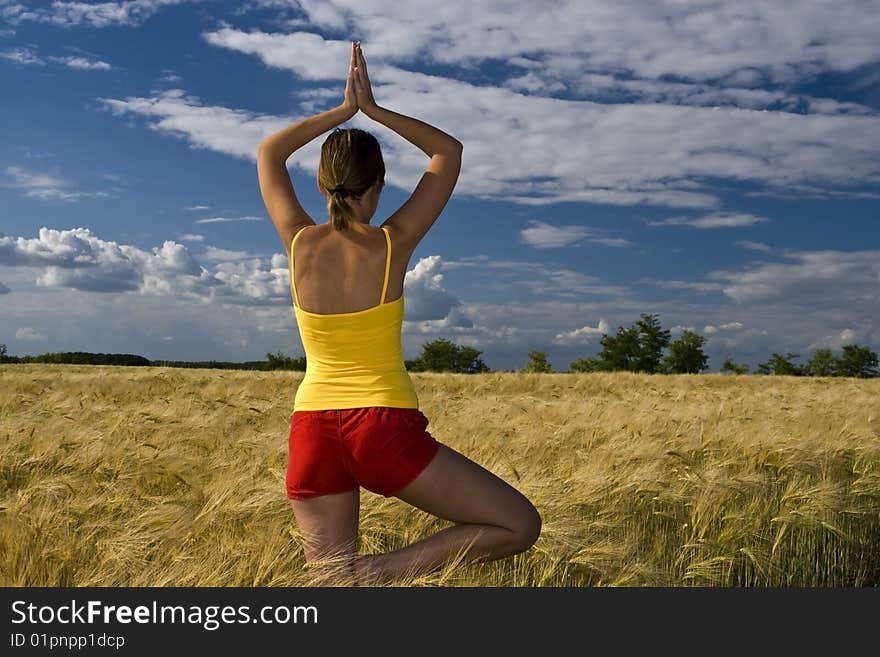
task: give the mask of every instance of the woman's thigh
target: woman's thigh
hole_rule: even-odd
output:
[[[303,539],[303,546],[307,562],[329,557],[357,552],[360,494],[359,488],[350,491],[307,498],[289,500],[296,519],[297,525]]]
[[[428,466],[409,484],[395,494],[401,500],[443,519],[458,523],[497,525],[519,532],[540,531],[541,519],[533,504],[519,491],[499,477],[441,442],[438,452]]]

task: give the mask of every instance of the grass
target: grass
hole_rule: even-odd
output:
[[[467,375],[414,373],[413,378],[432,435],[510,482],[532,500],[545,519],[541,538],[528,552],[491,563],[448,566],[440,571],[399,580],[406,586],[880,586],[880,379],[700,375],[654,376],[628,373]],[[319,582],[304,562],[296,524],[287,502],[284,485],[290,417],[295,390],[304,373],[24,364],[0,366],[0,584],[7,586],[309,586]],[[400,502],[361,490],[361,552],[385,551],[403,546],[450,524]]]

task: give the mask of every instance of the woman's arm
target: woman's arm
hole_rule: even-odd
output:
[[[359,109],[370,118],[386,126],[423,151],[430,157],[439,154],[460,153],[463,145],[457,139],[437,128],[419,120],[379,106],[374,99],[367,69],[367,65],[359,42],[356,42],[353,62],[353,84],[356,94]]]
[[[259,143],[258,154],[283,162],[287,160],[294,151],[300,148],[322,134],[352,118],[357,111],[357,107],[352,108],[342,104],[336,107],[311,117],[299,121],[265,138]]]
[[[265,138],[259,143],[257,157],[257,169],[260,188],[264,203],[289,256],[290,243],[298,230],[305,225],[314,225],[314,221],[302,207],[297,198],[285,163],[293,152],[322,134],[351,118],[358,110],[352,79],[354,63],[354,44],[352,44],[352,53],[349,73],[345,89],[343,103],[337,107],[297,122]]]
[[[356,44],[357,66],[354,70],[354,85],[360,110],[372,119],[388,127],[424,152],[430,159],[427,168],[409,199],[381,225],[391,227],[398,245],[411,253],[429,230],[442,211],[451,195],[459,176],[463,146],[460,141],[439,129],[424,122],[379,106],[374,100],[364,57],[360,44]]]

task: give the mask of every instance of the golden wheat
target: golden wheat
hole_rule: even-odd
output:
[[[528,552],[495,562],[465,565],[453,563],[438,572],[401,579],[398,585],[439,586],[864,586],[880,585],[880,380],[706,375],[654,376],[628,373],[467,375],[416,373],[412,375],[432,435],[512,483],[534,502],[545,520],[541,537]],[[296,522],[286,500],[284,485],[291,402],[304,373],[22,364],[0,366],[0,584],[19,586],[308,586],[322,582],[304,563]],[[361,552],[398,549],[449,524],[402,503],[361,491]]]

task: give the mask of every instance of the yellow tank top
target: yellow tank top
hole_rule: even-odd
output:
[[[403,293],[397,300],[385,303],[391,259],[391,243],[389,231],[383,226],[387,244],[384,280],[379,305],[364,310],[347,313],[319,314],[300,309],[294,279],[294,244],[302,229],[292,239],[290,253],[290,281],[294,302],[293,308],[306,356],[306,373],[296,392],[293,410],[323,410],[379,406],[418,408],[418,397],[403,361],[401,333],[404,310]]]

